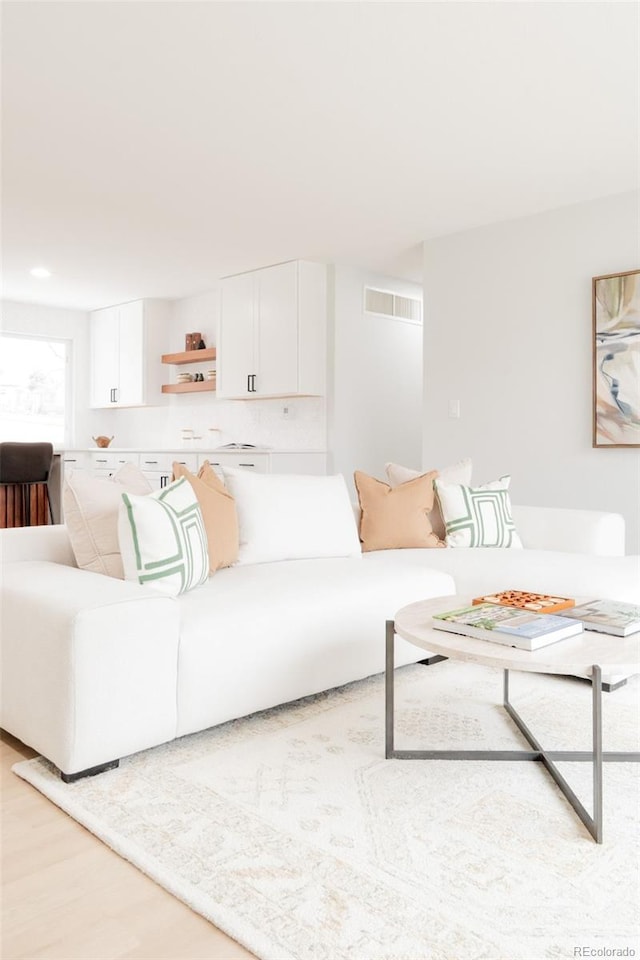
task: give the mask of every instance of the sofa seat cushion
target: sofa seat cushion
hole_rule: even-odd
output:
[[[242,566],[221,570],[202,587],[179,598],[182,620],[178,669],[178,736],[255,711],[322,691],[384,670],[386,619],[392,619],[399,608],[418,599],[454,593],[453,577],[430,567],[429,558],[435,551],[406,549],[366,553],[360,558],[329,558]],[[424,652],[403,641],[397,641],[398,663],[414,662],[424,657]]]

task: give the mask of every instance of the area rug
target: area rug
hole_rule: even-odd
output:
[[[639,764],[606,764],[604,845],[595,844],[539,763],[385,760],[383,743],[384,687],[379,676],[208,730],[123,760],[119,769],[65,786],[43,758],[18,763],[13,769],[112,848],[264,960],[511,960],[628,955],[604,951],[640,950],[637,905],[640,878],[638,848]],[[513,749],[525,746],[501,706],[501,672],[449,661],[428,667],[413,665],[396,671],[396,747],[482,748]],[[511,688],[512,702],[543,742],[554,748],[590,748],[590,687],[568,678],[513,674]],[[605,749],[637,751],[638,683],[634,681],[604,698]],[[566,763],[561,769],[575,790],[590,807],[590,764]]]

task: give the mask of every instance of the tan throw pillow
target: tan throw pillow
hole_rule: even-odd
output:
[[[237,561],[239,548],[239,528],[235,501],[209,462],[205,461],[196,476],[180,463],[173,462],[173,478],[186,477],[193,489],[201,509],[208,541],[210,574],[214,574],[217,569],[230,566]]]
[[[472,460],[466,458],[437,471],[438,479],[443,482],[471,486]],[[394,487],[421,476],[425,475],[427,471],[417,471],[391,462],[384,465],[388,481]],[[435,496],[433,509],[430,514],[430,520],[433,531],[441,540],[445,540],[446,532],[445,524],[438,498]]]
[[[124,580],[124,571],[118,537],[118,512],[122,499],[122,493],[148,495],[153,489],[137,466],[127,462],[110,478],[97,478],[78,471],[73,471],[65,479],[63,490],[63,503],[64,519],[78,568]]]
[[[429,515],[434,503],[434,491],[433,482],[438,475],[436,470],[394,487],[356,470],[354,477],[361,510],[360,527],[360,537],[363,551],[404,548],[436,548],[445,546],[432,530]]]

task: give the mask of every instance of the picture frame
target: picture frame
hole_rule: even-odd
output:
[[[593,448],[640,447],[640,269],[592,277],[593,413]]]

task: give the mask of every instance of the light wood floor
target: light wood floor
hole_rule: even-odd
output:
[[[114,960],[133,958],[148,960],[245,960],[254,956],[138,871],[33,788],[11,772],[11,764],[34,755],[33,751],[2,731],[0,739],[1,827],[2,853],[1,878],[2,922],[0,953],[2,960]]]

